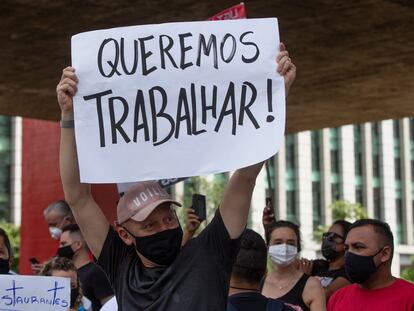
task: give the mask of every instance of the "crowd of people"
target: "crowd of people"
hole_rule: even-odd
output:
[[[394,248],[392,231],[386,223],[372,219],[357,220],[353,223],[342,220],[335,221],[322,238],[321,251],[324,259],[309,260],[299,256],[302,250],[300,227],[293,222],[275,219],[270,203],[263,211],[264,240],[257,232],[246,228],[252,194],[256,179],[264,163],[260,163],[236,170],[227,184],[220,204],[211,222],[195,237],[200,221],[192,209],[188,209],[186,231],[183,230],[175,210],[181,204],[173,199],[156,181],[138,182],[121,197],[117,206],[117,217],[115,225],[111,226],[91,194],[90,185],[80,182],[73,125],[73,97],[77,90],[78,79],[74,68],[68,67],[63,70],[57,93],[63,124],[61,131],[60,167],[65,200],[54,202],[43,211],[51,237],[59,240],[59,246],[54,257],[44,264],[32,263],[33,274],[68,277],[71,281],[71,310],[125,310],[169,311],[198,310],[258,311],[291,310],[334,311],[351,310],[414,310],[414,285],[393,276],[390,271]],[[277,58],[277,71],[284,78],[287,95],[296,75],[296,69],[282,43]],[[13,258],[9,240],[4,230],[0,230],[0,273],[9,273]],[[268,268],[268,257],[271,263]]]

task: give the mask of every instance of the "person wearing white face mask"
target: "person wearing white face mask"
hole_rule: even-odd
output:
[[[48,207],[44,209],[43,214],[45,221],[48,225],[49,231],[51,238],[55,240],[59,240],[62,233],[62,229],[67,226],[72,224],[76,224],[76,222],[69,206],[66,201],[62,200],[57,200],[48,205]],[[44,264],[40,263],[36,263],[32,262],[31,266],[32,274],[36,275],[40,273],[44,268]]]
[[[272,261],[272,270],[266,277],[263,284],[262,294],[269,298],[279,299],[298,311],[316,311],[326,310],[325,301],[325,294],[318,280],[305,274],[298,269],[296,263],[301,248],[299,227],[294,223],[287,221],[276,221],[269,229],[267,238],[269,249],[269,255]]]

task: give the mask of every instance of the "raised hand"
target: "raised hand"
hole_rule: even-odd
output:
[[[285,92],[286,96],[288,95],[290,88],[294,81],[296,76],[296,67],[292,62],[289,56],[289,52],[286,49],[285,45],[282,43],[280,43],[280,52],[278,55],[276,60],[278,65],[277,70],[278,73],[284,77],[285,85]]]
[[[59,84],[57,86],[56,90],[58,102],[61,109],[62,120],[73,120],[73,96],[75,96],[77,89],[78,79],[75,73],[75,68],[71,67],[66,67],[63,71]]]

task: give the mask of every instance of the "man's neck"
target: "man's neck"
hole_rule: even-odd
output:
[[[383,288],[387,287],[393,284],[396,278],[392,276],[391,272],[388,268],[387,270],[379,271],[379,270],[374,274],[364,283],[359,286],[364,289],[371,290]]]
[[[81,250],[77,255],[76,253],[73,259],[73,262],[76,268],[78,269],[86,265],[86,264],[90,263],[90,260],[89,255],[87,251]]]

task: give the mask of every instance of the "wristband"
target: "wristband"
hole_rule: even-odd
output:
[[[74,128],[74,120],[61,120],[60,123],[60,127],[62,128],[71,129],[69,128]]]

